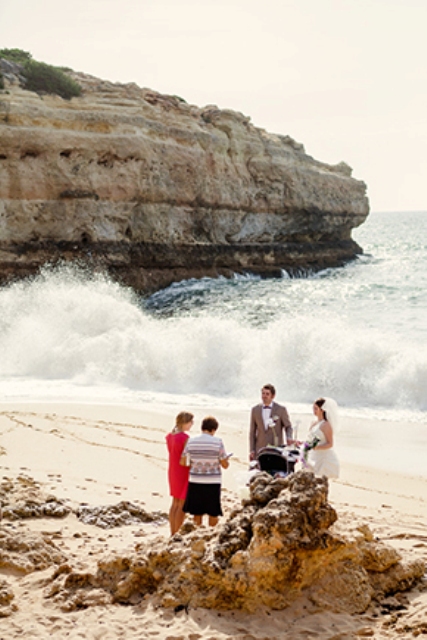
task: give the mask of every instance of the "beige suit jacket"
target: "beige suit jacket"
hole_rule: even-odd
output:
[[[293,432],[287,409],[283,406],[273,401],[272,407],[271,416],[275,424],[273,428],[269,427],[266,430],[262,415],[262,403],[252,408],[250,420],[249,445],[250,453],[257,455],[258,451],[269,444],[272,445],[282,445],[287,443],[287,441],[292,439]]]

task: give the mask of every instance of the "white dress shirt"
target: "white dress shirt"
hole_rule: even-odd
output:
[[[270,405],[263,405],[262,411],[262,415],[265,429],[267,431],[269,427],[269,422],[272,417],[272,404]]]

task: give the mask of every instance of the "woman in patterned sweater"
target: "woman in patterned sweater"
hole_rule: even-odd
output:
[[[230,455],[227,454],[222,440],[215,435],[219,425],[217,420],[212,415],[203,419],[201,427],[201,435],[189,439],[185,445],[182,462],[190,466],[189,485],[183,511],[192,514],[196,525],[202,525],[203,515],[207,514],[210,527],[218,523],[218,516],[222,515],[221,502],[221,490],[222,468],[228,468]]]

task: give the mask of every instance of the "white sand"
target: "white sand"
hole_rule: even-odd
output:
[[[168,492],[165,435],[173,427],[175,414],[182,409],[193,411],[196,417],[194,433],[199,431],[200,420],[211,411],[205,408],[142,405],[138,407],[78,404],[0,404],[0,444],[5,453],[0,458],[1,476],[15,478],[23,472],[41,483],[45,490],[75,506],[83,502],[92,505],[114,504],[122,500],[140,501],[148,511],[167,511],[170,503]],[[115,638],[221,639],[302,638],[338,639],[362,637],[395,638],[393,628],[384,625],[385,619],[368,614],[353,617],[322,612],[309,617],[300,604],[288,611],[263,613],[258,616],[197,610],[177,613],[166,610],[154,610],[150,602],[132,607],[112,606],[95,607],[79,612],[63,613],[42,597],[40,571],[24,577],[2,575],[11,583],[19,609],[9,617],[0,620],[0,638]],[[375,535],[396,547],[408,558],[422,558],[427,561],[427,477],[398,474],[372,467],[364,467],[343,461],[340,480],[330,482],[330,500],[342,519],[359,519],[370,526]],[[84,564],[94,562],[101,554],[133,547],[136,541],[160,534],[168,537],[168,526],[145,525],[122,527],[106,531],[80,523],[73,514],[64,519],[28,520],[13,524],[3,521],[2,527],[56,532],[60,547]],[[228,451],[234,452],[229,470],[224,471],[224,502],[238,495],[238,475],[247,470],[247,436],[249,411],[216,410],[212,412],[220,420],[220,432]],[[424,620],[427,628],[427,592],[419,590],[410,597],[408,608],[404,613],[413,629],[421,629]],[[344,449],[351,444],[345,433],[354,434],[355,417],[344,422],[340,436]],[[308,424],[310,416],[299,416],[304,424]],[[400,638],[414,638],[409,631]]]

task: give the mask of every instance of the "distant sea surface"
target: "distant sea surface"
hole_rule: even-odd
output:
[[[37,278],[0,288],[0,376],[2,400],[73,400],[132,403],[160,400],[184,405],[188,402],[225,407],[248,407],[258,401],[260,386],[269,381],[276,385],[279,399],[292,410],[307,410],[318,395],[331,395],[349,415],[408,420],[422,425],[427,420],[427,212],[371,213],[364,225],[352,233],[355,240],[362,246],[365,254],[344,267],[296,278],[261,279],[253,276],[182,281],[145,299],[103,276],[92,277],[77,268],[47,269]]]

